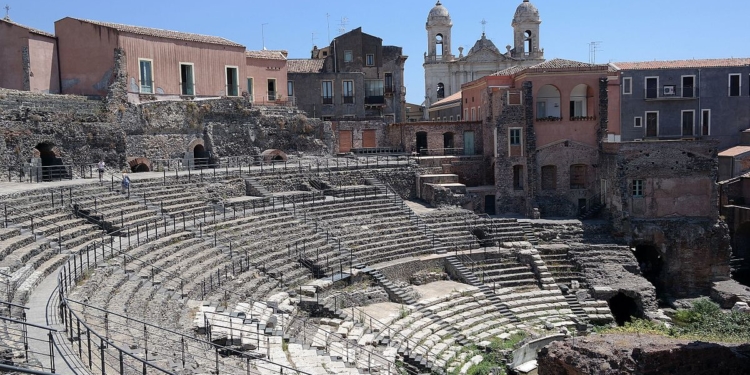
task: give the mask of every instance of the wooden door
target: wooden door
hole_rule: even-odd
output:
[[[339,130],[339,152],[344,153],[349,152],[352,148],[352,130]]]
[[[373,148],[377,147],[376,134],[376,130],[372,129],[370,130],[364,130],[363,132],[363,136],[362,147],[365,148]]]

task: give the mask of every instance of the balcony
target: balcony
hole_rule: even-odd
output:
[[[346,104],[353,104],[354,102],[354,96],[343,96],[343,103]]]
[[[365,104],[370,105],[380,105],[385,104],[385,97],[381,95],[382,96],[366,96],[365,99]]]
[[[333,97],[324,97],[326,96],[322,97],[322,104],[329,104],[329,105],[333,104]]]
[[[660,88],[647,88],[645,94],[645,101],[662,101],[685,100],[695,100],[699,98],[698,88],[694,86],[665,85]]]

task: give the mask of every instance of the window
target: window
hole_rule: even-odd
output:
[[[523,166],[521,165],[516,165],[514,166],[513,167],[513,186],[514,190],[523,190]]]
[[[682,89],[681,96],[685,98],[691,98],[696,96],[695,89],[695,76],[690,75],[690,76],[681,76],[682,85]]]
[[[470,121],[476,121],[476,109],[477,108],[473,107],[471,109],[471,117]]]
[[[394,92],[393,81],[393,77],[392,73],[385,73],[384,76],[385,84],[384,82],[385,87],[385,91],[386,93],[390,93]]]
[[[194,82],[193,63],[180,63],[180,79],[181,95],[187,96],[191,96],[195,94],[194,89]]]
[[[344,62],[347,63],[352,62],[353,60],[353,52],[350,50],[345,50],[344,53]]]
[[[373,66],[375,65],[374,54],[367,54],[366,57],[366,65],[369,66]]]
[[[449,117],[449,121],[453,122],[454,118],[455,117],[451,116]]]
[[[342,91],[343,103],[346,104],[353,104],[354,102],[354,94],[353,81],[349,80],[347,80],[342,82]]]
[[[289,97],[293,97],[294,95],[294,81],[288,81],[287,83],[288,95]]]
[[[581,117],[585,116],[584,107],[584,101],[582,100],[574,100],[570,102],[570,106],[571,116],[574,117]]]
[[[632,94],[632,78],[630,77],[624,77],[622,83],[623,91],[621,92],[625,95],[629,95]]]
[[[477,107],[477,121],[482,121],[482,113],[481,106]]]
[[[463,114],[464,121],[468,121],[469,120],[468,109],[467,107],[465,110],[464,108],[464,116]]]
[[[522,143],[522,132],[521,134],[522,129],[520,128],[513,128],[509,129],[509,141],[511,146],[520,146]]]
[[[643,127],[642,126],[642,122],[643,118],[641,117],[635,117],[634,120],[634,127],[639,128]]]
[[[522,104],[521,93],[519,92],[508,92],[507,95],[507,101],[508,105],[520,105]]]
[[[460,114],[456,116],[456,121],[461,121],[461,116]]]
[[[644,195],[644,184],[643,180],[634,180],[632,186],[632,196],[635,197],[643,197]]]
[[[659,133],[659,112],[646,112],[646,137],[657,137]]]
[[[323,104],[333,104],[333,82],[331,81],[322,81],[322,98]]]
[[[546,118],[547,116],[546,106],[546,102],[542,101],[538,101],[540,102],[537,102],[537,118],[539,119]]]
[[[276,79],[268,79],[267,82],[267,89],[268,101],[274,101],[280,99],[280,95],[277,94],[276,81]]]
[[[153,64],[152,60],[144,59],[139,59],[139,65],[140,87],[140,93],[154,94],[153,69]]]
[[[238,67],[232,66],[226,66],[226,96],[239,96]]]
[[[570,189],[585,189],[586,185],[586,165],[572,165],[570,168]]]
[[[741,88],[741,75],[739,74],[730,74],[729,77],[729,96],[732,97],[740,96]]]
[[[445,91],[444,84],[442,83],[438,83],[437,88],[437,97],[438,99],[442,99],[445,98]]]
[[[702,136],[706,136],[710,135],[711,110],[709,109],[704,109],[703,111],[702,109],[701,124],[701,134]]]
[[[251,102],[254,101],[254,80],[252,77],[248,77],[247,80],[247,91],[249,98]]]
[[[685,110],[681,112],[682,136],[685,137],[692,137],[694,134],[694,122],[695,112],[692,110]]]
[[[645,98],[648,99],[658,98],[658,93],[659,77],[645,77]]]
[[[557,175],[556,166],[552,165],[542,166],[541,171],[541,186],[542,190],[546,190],[549,191],[557,189]]]
[[[365,104],[385,104],[384,95],[384,80],[365,80]]]

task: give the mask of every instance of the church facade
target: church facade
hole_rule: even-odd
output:
[[[461,85],[513,66],[531,66],[544,61],[544,52],[540,45],[540,27],[541,21],[538,9],[528,0],[524,0],[517,8],[512,23],[514,35],[513,46],[508,45],[502,53],[484,33],[471,49],[465,55],[462,47],[458,47],[458,56],[454,55],[451,45],[453,41],[451,34],[453,24],[448,10],[438,1],[429,13],[426,25],[428,49],[424,56],[425,84],[425,105],[428,109],[433,104],[461,90]]]

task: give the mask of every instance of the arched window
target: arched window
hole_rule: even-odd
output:
[[[527,56],[528,55],[532,52],[533,44],[532,31],[528,30],[524,32],[524,52]]]
[[[444,48],[443,43],[443,38],[442,34],[437,34],[435,39],[436,49],[436,56],[442,56]]]
[[[588,107],[589,90],[589,86],[585,84],[580,84],[575,86],[570,95],[569,117],[574,118],[586,117],[589,116]]]
[[[543,119],[551,117],[557,118],[561,117],[560,104],[561,99],[560,92],[555,86],[549,85],[543,85],[537,93],[536,104],[536,108],[537,112],[536,117],[538,119]]]
[[[442,83],[438,83],[437,88],[437,97],[438,99],[442,99],[445,98],[445,93],[444,84]]]
[[[542,190],[552,191],[557,189],[557,167],[554,165],[548,165],[546,166],[542,166],[541,171],[541,186]]]

